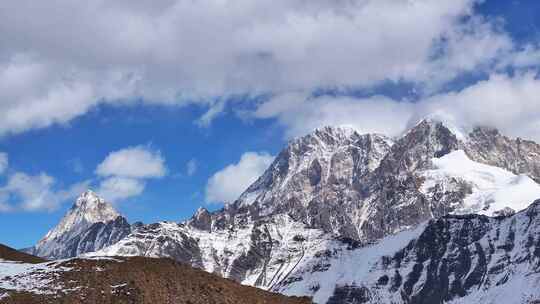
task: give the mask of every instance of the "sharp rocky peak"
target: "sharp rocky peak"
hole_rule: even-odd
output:
[[[90,223],[105,222],[111,221],[120,215],[114,208],[111,204],[107,202],[91,190],[88,190],[82,194],[76,201],[70,212],[68,212],[67,216],[72,215],[76,215],[80,216],[80,220],[84,220]]]
[[[113,206],[100,197],[91,190],[88,190],[80,195],[73,206],[66,214],[58,225],[48,233],[45,239],[58,237],[66,233],[74,233],[91,225],[97,223],[104,223],[113,221],[121,215],[115,210]]]
[[[129,223],[116,211],[112,205],[108,203],[90,189],[79,196],[73,206],[68,211],[57,226],[51,230],[32,248],[27,252],[50,259],[66,258],[76,256],[82,253],[100,249],[105,246],[110,245],[129,233],[131,229]]]

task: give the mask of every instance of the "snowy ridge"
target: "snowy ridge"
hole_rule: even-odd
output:
[[[252,223],[233,230],[218,230],[211,232],[202,230],[186,225],[167,222],[162,222],[142,227],[116,244],[85,256],[110,256],[115,255],[157,257],[169,257],[222,276],[235,279],[243,283],[268,289],[282,281],[287,280],[287,274],[294,270],[296,266],[307,254],[327,247],[327,244],[337,242],[332,236],[318,229],[309,228],[287,216],[277,216],[265,222]]]
[[[504,303],[516,304],[529,303],[540,299],[540,291],[537,287],[540,282],[540,199],[523,211],[508,217],[490,218],[482,216],[451,216],[431,221],[412,230],[388,237],[373,245],[347,251],[339,251],[318,264],[313,264],[314,259],[299,266],[290,283],[277,286],[273,289],[289,295],[313,295],[315,303],[483,303],[487,304]],[[322,264],[325,270],[320,271]]]

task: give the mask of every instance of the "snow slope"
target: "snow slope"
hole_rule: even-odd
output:
[[[0,258],[0,300],[3,296],[7,298],[9,290],[22,291],[39,294],[49,294],[53,292],[49,288],[55,284],[52,284],[60,272],[71,270],[65,267],[56,267],[58,263],[57,262],[53,262],[37,264],[32,264],[1,260]],[[55,287],[58,291],[62,289],[61,285],[56,284]]]
[[[431,188],[438,184],[441,185],[448,185],[448,181],[453,179],[462,181],[468,184],[471,188],[471,193],[466,196],[462,205],[458,207],[454,213],[464,214],[469,213],[474,213],[490,215],[505,208],[510,208],[517,211],[527,208],[529,203],[540,197],[540,185],[525,175],[516,175],[504,169],[475,162],[469,159],[463,150],[456,150],[440,158],[433,158],[432,162],[435,169],[425,171],[423,175],[426,180],[421,189],[423,193],[428,194]]]

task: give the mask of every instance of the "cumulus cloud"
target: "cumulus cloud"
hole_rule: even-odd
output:
[[[88,186],[88,182],[77,183],[64,190],[56,190],[56,180],[45,173],[41,173],[37,175],[31,175],[21,172],[17,172],[9,176],[7,184],[0,188],[0,211],[11,211],[15,210],[32,211],[38,211],[42,210],[51,211],[55,210],[65,201],[74,198],[85,190]]]
[[[144,180],[154,178],[160,178],[166,175],[167,171],[165,161],[160,152],[149,147],[145,146],[135,146],[112,152],[98,165],[95,172],[98,176],[102,177],[97,192],[106,199],[112,202],[115,202],[140,195],[144,190],[146,184]]]
[[[140,146],[126,148],[118,151],[111,152],[103,162],[99,164],[96,170],[96,174],[103,176],[117,176],[133,178],[154,178],[163,177],[166,173],[165,161],[159,151],[155,151],[148,147]]]
[[[113,1],[88,0],[84,5],[65,0],[42,2],[26,0],[5,0],[0,11],[0,36],[11,43],[0,46],[0,99],[4,101],[0,106],[0,134],[13,133],[67,122],[101,103],[157,103],[183,105],[194,102],[206,106],[210,110],[197,122],[203,126],[209,125],[226,107],[223,97],[237,94],[284,93],[299,90],[308,91],[322,87],[370,86],[382,81],[410,81],[432,85],[443,83],[461,73],[487,67],[515,49],[511,39],[495,22],[478,16],[475,11],[476,0],[431,1],[383,0],[344,1],[326,0],[197,1],[183,0],[149,1]]]
[[[540,80],[532,73],[519,73],[511,77],[503,74],[493,74],[487,79],[471,85],[460,91],[437,94],[412,102],[395,100],[385,97],[376,96],[367,98],[361,98],[328,96],[312,97],[306,94],[286,94],[277,96],[262,104],[251,114],[257,118],[276,118],[280,124],[286,127],[288,137],[303,135],[322,125],[350,125],[362,133],[380,133],[396,136],[425,116],[436,116],[446,119],[464,127],[480,125],[499,128],[505,134],[537,140],[540,140],[540,97]]]
[[[12,169],[7,171],[9,164],[8,160],[9,158],[8,153],[0,152],[0,174],[6,173],[6,181],[4,185],[0,185],[0,212],[23,211],[55,211],[63,202],[74,198],[85,190],[91,182],[85,181],[64,187],[57,182],[56,179],[44,172],[34,175]]]
[[[99,187],[98,192],[104,199],[113,202],[115,202],[140,195],[144,191],[145,185],[144,181],[138,179],[122,177],[110,177],[105,179],[101,182]]]
[[[273,161],[274,157],[265,152],[246,152],[241,157],[238,163],[232,164],[217,172],[208,180],[205,194],[207,203],[232,202],[252,183],[266,170]]]
[[[407,102],[398,102],[387,97],[377,96],[366,98],[340,97],[324,96],[312,98],[304,94],[283,94],[275,97],[259,106],[252,114],[255,118],[277,118],[278,122],[286,127],[286,137],[300,136],[310,132],[316,128],[327,125],[345,125],[353,127],[363,133],[373,133],[396,134],[402,131],[406,126],[415,109],[415,105]]]

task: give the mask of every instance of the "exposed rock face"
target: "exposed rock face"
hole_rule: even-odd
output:
[[[388,152],[393,143],[390,139],[383,136],[374,134],[360,135],[354,131],[349,129],[327,127],[315,131],[314,133],[291,142],[287,148],[281,152],[267,171],[251,186],[240,197],[235,204],[248,210],[252,210],[253,216],[263,216],[275,213],[285,213],[300,221],[306,222],[315,227],[323,227],[325,231],[354,238],[358,237],[357,227],[360,220],[359,215],[356,211],[359,209],[360,193],[354,189],[354,184],[375,170]]]
[[[131,232],[131,227],[124,217],[120,216],[116,210],[108,203],[91,191],[87,191],[81,195],[73,206],[55,228],[48,232],[46,236],[38,242],[36,246],[25,251],[47,259],[57,259],[77,256],[84,253],[98,250],[116,243]]]
[[[470,140],[466,151],[473,160],[490,165],[504,168],[516,174],[525,174],[533,178],[536,182],[540,182],[540,145],[535,142],[518,138],[512,139],[500,134],[498,130],[490,128],[486,128],[476,127],[470,134]]]

